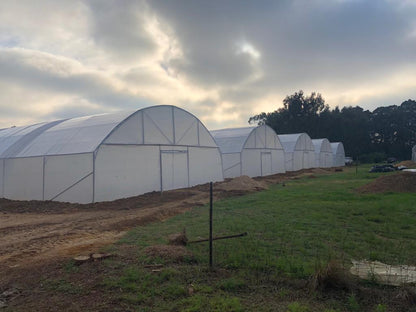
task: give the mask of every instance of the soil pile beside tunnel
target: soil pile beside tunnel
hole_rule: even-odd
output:
[[[398,167],[401,166],[406,166],[408,168],[416,168],[416,163],[411,160],[405,160],[407,161],[403,161],[395,165]]]
[[[358,189],[358,192],[363,193],[372,193],[395,192],[416,192],[416,173],[410,172],[401,172],[399,173],[382,176],[379,177],[370,183],[363,186]]]
[[[242,191],[251,192],[263,190],[268,189],[267,183],[262,181],[257,181],[249,177],[244,175],[230,180],[226,179],[226,181],[220,184],[216,187],[218,190],[229,191]]]

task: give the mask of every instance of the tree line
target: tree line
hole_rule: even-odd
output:
[[[409,99],[398,106],[394,105],[377,108],[371,112],[358,106],[330,109],[321,94],[314,92],[308,96],[301,90],[283,99],[283,107],[268,113],[262,113],[249,118],[249,124],[266,124],[273,128],[278,134],[284,134],[306,132],[312,139],[319,138],[326,138],[332,142],[342,141],[347,155],[365,162],[377,162],[389,157],[393,157],[404,160],[411,159],[411,149],[416,143],[416,101]]]

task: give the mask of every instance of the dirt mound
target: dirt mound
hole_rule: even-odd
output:
[[[169,238],[169,245],[184,246],[186,246],[188,241],[188,239],[186,235],[185,228],[184,231],[181,233],[177,233],[169,235],[168,240]]]
[[[332,168],[314,168],[310,169],[311,172],[315,174],[327,174],[331,173],[335,171],[335,167],[334,169]]]
[[[395,165],[398,167],[401,166],[405,166],[409,168],[416,168],[416,163],[414,161],[410,160],[405,160],[407,161],[403,161]]]
[[[249,177],[244,175],[233,179],[227,180],[216,187],[218,190],[231,191],[256,191],[268,189],[267,183],[266,183],[262,181],[257,181]]]
[[[370,183],[363,186],[358,189],[358,192],[363,193],[372,193],[395,192],[416,192],[416,173],[410,172],[401,172],[395,174],[383,176],[379,177]]]
[[[186,259],[193,260],[193,254],[183,246],[171,245],[156,245],[145,248],[145,253],[149,256],[153,258],[161,258],[168,261],[178,262],[182,262]]]

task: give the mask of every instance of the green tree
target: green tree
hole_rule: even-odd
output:
[[[306,132],[310,135],[317,135],[320,131],[321,124],[319,118],[320,114],[323,114],[329,110],[329,106],[325,104],[325,101],[321,95],[321,94],[313,92],[309,96],[305,96],[304,92],[301,90],[287,97],[283,101],[283,107],[271,113],[264,113],[254,116],[249,119],[249,123],[267,124],[273,128],[276,132],[280,134],[300,132]]]
[[[269,113],[264,112],[249,119],[249,123],[267,124],[279,134],[306,132],[313,138],[327,138],[332,142],[339,141],[343,142],[347,155],[357,158],[363,155],[376,154],[392,156],[402,159],[410,159],[411,148],[416,144],[416,101],[412,100],[405,101],[399,106],[380,107],[371,112],[358,106],[354,107],[335,108],[331,111],[321,95],[314,92],[307,96],[301,90],[283,99],[283,107]]]

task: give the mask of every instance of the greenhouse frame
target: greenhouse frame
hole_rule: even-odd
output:
[[[333,166],[333,157],[331,145],[328,139],[324,138],[322,139],[313,139],[312,142],[314,146],[315,150],[315,167],[320,168],[329,168]]]
[[[223,181],[221,153],[210,133],[198,119],[187,111],[174,106],[160,105],[133,111],[98,115],[62,120],[22,127],[16,127],[0,130],[0,197],[19,200],[49,200],[80,203],[107,201],[138,195],[153,191],[162,191],[187,187],[212,181]]]
[[[245,175],[252,177],[261,176],[265,176],[285,172],[284,151],[279,139],[274,130],[265,124],[257,127],[232,128],[210,131],[220,149],[222,154],[224,178],[230,178]]]
[[[333,166],[336,167],[345,166],[345,152],[344,147],[342,142],[332,142],[331,145],[333,156]]]
[[[296,134],[288,134],[278,135],[284,149],[285,153],[285,165],[286,171],[295,171],[303,169],[307,169],[315,167],[315,149],[311,139],[308,134],[304,133],[298,133]]]

